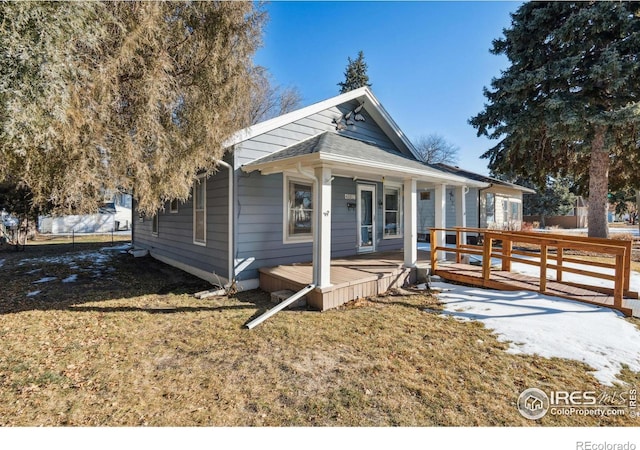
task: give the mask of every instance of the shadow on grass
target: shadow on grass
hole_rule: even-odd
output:
[[[151,314],[167,314],[202,311],[218,311],[228,309],[262,310],[268,308],[268,295],[258,291],[242,292],[233,297],[233,301],[209,299],[196,300],[190,294],[214,288],[211,284],[192,275],[162,263],[150,257],[136,258],[122,251],[106,249],[105,243],[88,244],[83,251],[68,252],[61,251],[51,253],[49,247],[38,252],[34,251],[24,253],[0,254],[0,315],[30,311],[65,310],[77,312],[147,312]],[[174,297],[184,295],[184,299]],[[220,302],[227,301],[227,305]]]

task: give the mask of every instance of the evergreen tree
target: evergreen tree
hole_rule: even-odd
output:
[[[199,171],[214,172],[216,163],[223,155],[225,141],[237,130],[249,124],[252,56],[260,42],[264,13],[251,2],[130,2],[87,1],[83,2],[0,2],[0,182],[7,181],[28,187],[34,205],[53,203],[60,212],[96,209],[103,189],[132,189],[139,211],[153,213],[168,199],[188,199],[192,182]]]
[[[571,184],[569,180],[565,179],[553,179],[549,177],[543,186],[533,186],[532,184],[522,180],[518,180],[516,184],[536,189],[536,194],[523,194],[523,215],[541,216],[541,226],[545,227],[545,218],[550,216],[561,215],[565,215],[571,212],[575,205],[576,197],[571,191]]]
[[[364,86],[371,87],[367,73],[367,65],[364,60],[364,56],[363,51],[359,51],[357,59],[353,60],[348,56],[348,63],[344,73],[345,81],[337,83],[340,88],[340,94],[345,93],[359,88]]]
[[[523,4],[512,16],[511,28],[504,30],[504,37],[493,41],[492,53],[507,55],[511,65],[483,91],[488,101],[482,112],[469,120],[479,133],[501,141],[482,156],[490,159],[489,168],[496,172],[514,172],[541,185],[547,176],[571,175],[578,183],[581,191],[589,194],[589,236],[607,237],[607,196],[610,171],[626,184],[639,185],[640,77],[640,4],[632,2],[532,2]]]

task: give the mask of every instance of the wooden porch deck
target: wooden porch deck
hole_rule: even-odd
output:
[[[332,285],[324,288],[316,288],[306,296],[307,305],[321,311],[334,308],[354,299],[379,295],[395,287],[400,287],[415,280],[415,269],[403,267],[403,252],[382,252],[376,253],[363,254],[348,258],[332,259],[330,276]],[[272,292],[286,289],[296,292],[313,282],[312,263],[308,262],[260,269],[260,288],[265,291]],[[429,261],[429,252],[418,251],[418,261]]]

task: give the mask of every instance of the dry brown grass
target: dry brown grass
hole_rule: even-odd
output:
[[[267,295],[258,291],[243,292],[232,298],[195,299],[191,294],[206,287],[201,281],[152,260],[114,253],[109,261],[73,257],[63,260],[35,260],[39,251],[30,246],[25,253],[0,253],[0,284],[3,290],[0,310],[0,426],[72,425],[123,426],[561,426],[638,425],[628,418],[564,417],[547,416],[536,423],[522,418],[515,407],[518,395],[526,388],[604,391],[584,364],[573,361],[507,354],[506,346],[478,322],[462,322],[438,314],[438,300],[428,295],[391,295],[353,302],[345,307],[321,313],[303,310],[283,311],[251,331],[243,325],[271,306]],[[640,375],[626,371],[622,376],[630,385],[640,386]],[[73,284],[59,282],[74,272],[79,277]],[[49,283],[32,284],[43,276],[58,277]],[[36,288],[43,291],[32,298],[25,295]]]

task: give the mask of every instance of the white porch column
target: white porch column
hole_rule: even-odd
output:
[[[456,219],[456,226],[461,227],[466,227],[466,199],[465,193],[467,189],[466,186],[460,186],[455,188]],[[466,233],[463,232],[461,235],[461,243],[466,245]]]
[[[332,183],[331,168],[319,167],[315,169],[316,185],[315,201],[314,210],[315,214],[313,254],[313,282],[318,287],[325,287],[330,285],[331,255],[331,203]]]
[[[434,228],[446,228],[446,184],[440,184],[435,186],[435,219]],[[436,246],[444,246],[445,242],[445,234],[440,231],[437,235],[437,239]],[[438,252],[438,259],[444,258],[444,252]]]
[[[417,183],[415,179],[404,179],[404,207],[403,211],[404,217],[404,228],[403,232],[404,246],[404,265],[407,267],[415,267],[417,264]]]

